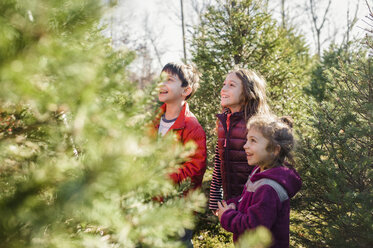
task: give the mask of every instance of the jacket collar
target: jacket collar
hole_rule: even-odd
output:
[[[180,113],[175,122],[170,128],[170,130],[173,129],[173,130],[177,129],[181,129],[185,128],[185,118],[189,113],[189,107],[187,102],[185,102],[180,112]],[[162,116],[166,111],[166,104],[164,104],[160,107],[161,111],[159,112],[161,112],[160,116]],[[158,125],[159,127],[159,124]]]
[[[241,120],[239,119],[244,118],[244,112],[242,111],[238,112],[236,112],[232,114],[231,114],[230,119],[233,120]],[[217,114],[216,115],[217,119],[218,117],[222,123],[226,122],[227,118],[227,115],[231,113],[232,112],[228,111],[224,111],[223,113]]]
[[[230,118],[230,121],[231,125],[229,126],[235,126],[236,124],[237,123],[243,119],[244,119],[244,111],[236,112],[232,114],[228,108],[225,108],[223,112],[224,113],[216,114],[217,117],[220,121],[226,133],[228,129],[227,124],[227,118],[228,114],[231,114]]]

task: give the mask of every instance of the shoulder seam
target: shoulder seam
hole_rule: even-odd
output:
[[[289,199],[287,192],[279,183],[271,179],[265,178],[263,178],[259,180],[252,183],[250,179],[248,181],[246,184],[246,190],[249,192],[254,192],[259,188],[264,185],[268,185],[272,187],[276,192],[280,200],[280,202],[283,202]]]

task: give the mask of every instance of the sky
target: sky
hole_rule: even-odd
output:
[[[168,62],[180,62],[183,57],[183,49],[180,13],[180,0],[118,0],[118,6],[109,13],[114,23],[110,28],[113,40],[125,40],[128,47],[133,49],[142,44],[146,44],[150,47],[153,60],[153,66],[159,70],[162,66]],[[349,7],[351,16],[355,13],[356,5],[359,2],[358,16],[359,20],[356,25],[353,34],[358,37],[362,37],[364,32],[360,27],[367,27],[362,20],[368,13],[365,0],[332,0],[329,17],[330,21],[324,31],[324,37],[329,33],[334,33],[337,26],[337,42],[340,42],[346,29],[347,22],[346,14]],[[292,22],[297,24],[301,33],[305,34],[307,43],[312,52],[316,52],[313,36],[311,31],[310,20],[308,16],[293,7],[296,4],[304,4],[305,0],[288,0],[286,7],[293,17]],[[184,15],[187,23],[196,23],[196,19],[188,4],[190,0],[184,0]],[[269,7],[274,9],[275,17],[279,19],[280,0],[270,0],[271,4],[274,4]],[[319,13],[324,12],[326,4],[320,8]],[[322,48],[327,48],[329,41],[322,45]],[[326,3],[326,0],[318,0],[317,3]],[[149,41],[146,37],[152,37],[153,42]],[[368,0],[371,4],[373,7],[373,0]]]

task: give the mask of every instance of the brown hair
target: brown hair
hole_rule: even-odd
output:
[[[266,82],[264,78],[259,75],[256,71],[239,68],[234,70],[230,72],[235,74],[242,82],[243,89],[241,97],[241,101],[243,102],[243,109],[246,122],[252,115],[258,114],[262,115],[270,113],[270,109],[267,103],[266,91],[265,90],[266,86]]]
[[[190,86],[192,90],[192,92],[187,96],[186,96],[185,100],[189,99],[196,91],[199,86],[199,73],[195,67],[191,65],[172,63],[168,63],[163,67],[162,72],[168,72],[174,75],[178,76],[182,83],[181,87],[185,87]]]
[[[282,117],[278,118],[272,115],[260,115],[251,117],[247,125],[248,130],[253,128],[259,131],[269,142],[267,147],[267,151],[274,151],[277,145],[281,148],[278,155],[274,157],[272,168],[279,165],[285,165],[291,168],[294,163],[292,152],[294,145],[294,138],[292,130],[293,124],[291,117],[287,116]],[[285,157],[292,165],[285,163]]]

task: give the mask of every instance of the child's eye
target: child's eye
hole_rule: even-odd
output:
[[[254,143],[257,141],[254,139],[249,140]]]

